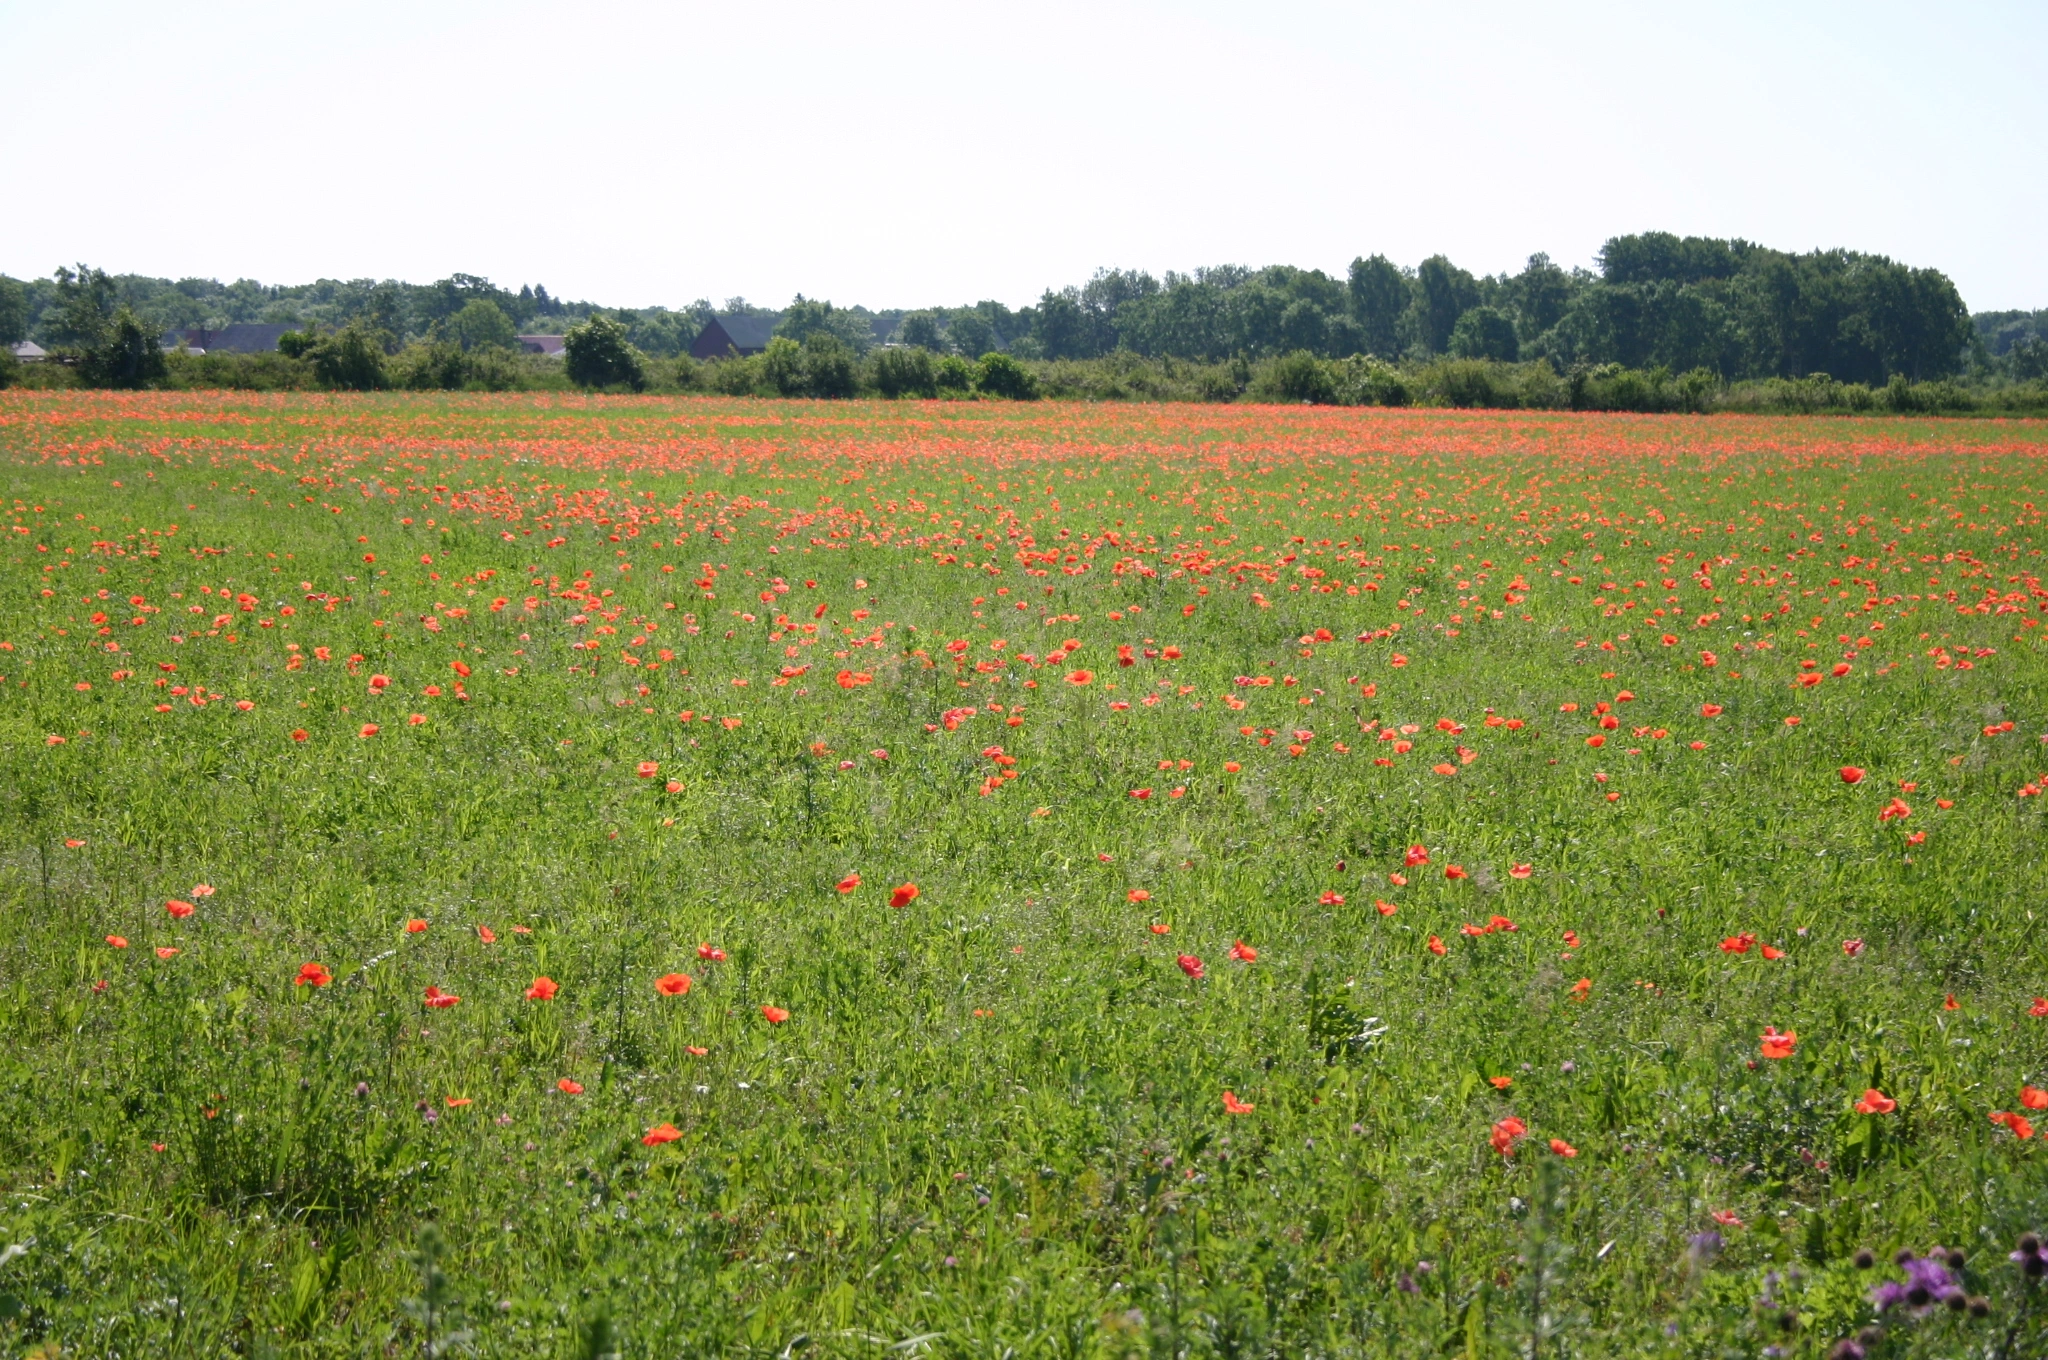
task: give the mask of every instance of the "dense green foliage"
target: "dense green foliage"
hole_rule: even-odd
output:
[[[885,404],[377,394],[278,398],[120,392],[0,397],[0,685],[0,1342],[12,1356],[927,1356],[1812,1360],[1867,1327],[1871,1360],[2030,1360],[2048,1350],[2048,1298],[2006,1253],[2048,1219],[2048,1149],[2010,1124],[2048,1095],[2048,960],[2034,915],[2048,878],[2041,425],[1476,414],[1283,408]],[[1957,1303],[1878,1305],[1906,1249]]]

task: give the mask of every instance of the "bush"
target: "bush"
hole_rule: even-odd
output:
[[[384,362],[383,335],[359,323],[352,323],[342,330],[301,351],[309,355],[315,376],[323,386],[336,389],[365,391],[381,389],[388,385]]]
[[[302,358],[320,341],[316,329],[309,327],[303,331],[287,331],[279,336],[277,350],[289,358],[296,359]]]
[[[936,389],[941,395],[956,396],[967,396],[974,386],[975,374],[974,366],[958,356],[949,354],[941,358],[935,366],[934,379]]]
[[[1262,365],[1253,380],[1250,393],[1256,400],[1316,404],[1335,404],[1338,399],[1337,383],[1328,365],[1307,350],[1296,350]]]
[[[931,351],[922,347],[882,349],[871,360],[871,381],[881,396],[890,399],[909,397],[931,398],[937,395],[936,374]]]
[[[805,395],[806,378],[802,344],[785,336],[774,336],[758,359],[761,379],[773,394],[788,397]]]
[[[977,390],[992,396],[1010,400],[1026,401],[1038,399],[1037,384],[1031,373],[1010,356],[999,352],[988,352],[979,359],[975,381]]]
[[[392,364],[392,378],[396,385],[413,391],[434,390],[504,391],[521,390],[532,385],[518,357],[506,351],[489,348],[465,352],[452,343],[410,345]]]
[[[827,331],[814,331],[804,341],[802,347],[802,373],[805,394],[816,398],[845,399],[856,396],[859,388],[856,353],[836,335]]]
[[[1493,307],[1482,306],[1471,309],[1459,318],[1451,333],[1449,344],[1449,352],[1456,357],[1513,362],[1519,357],[1519,343],[1513,319],[1508,313]]]
[[[166,387],[182,390],[294,391],[312,389],[318,385],[310,363],[279,352],[247,354],[221,351],[202,354],[174,351],[167,354]]]
[[[699,377],[706,390],[720,395],[741,396],[774,394],[764,375],[763,355],[743,358],[730,358],[708,361],[700,372]]]
[[[8,349],[0,348],[0,390],[4,390],[14,385],[18,378],[21,364]]]
[[[570,328],[564,336],[565,370],[571,381],[584,388],[627,388],[638,392],[646,386],[646,374],[640,355],[629,345],[625,327],[616,320],[600,315],[593,315],[582,324]]]

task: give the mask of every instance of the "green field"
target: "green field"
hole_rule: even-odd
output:
[[[1863,1328],[1871,1357],[2048,1354],[2048,1303],[2012,1251],[2048,1221],[2048,1092],[2043,816],[2048,423],[664,398],[0,393],[0,762],[0,1345],[35,1356],[1825,1356]],[[1887,1280],[1928,1291],[1881,1309]]]

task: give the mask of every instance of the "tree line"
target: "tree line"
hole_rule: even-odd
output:
[[[113,275],[81,265],[35,281],[0,278],[0,344],[27,337],[78,363],[81,379],[132,384],[161,378],[141,338],[253,320],[296,326],[289,350],[341,386],[491,386],[520,333],[566,333],[602,320],[607,345],[617,339],[641,364],[681,356],[714,314],[769,317],[777,335],[801,347],[828,336],[859,362],[873,350],[913,350],[974,364],[991,352],[1029,363],[1098,360],[1120,355],[1201,365],[1259,363],[1290,355],[1412,366],[1447,358],[1548,366],[1559,376],[1603,366],[1711,375],[1718,383],[1827,377],[1875,388],[1894,380],[2030,381],[2048,376],[2042,312],[1969,314],[1952,282],[1939,271],[1845,250],[1784,253],[1745,241],[1648,233],[1610,238],[1592,270],[1563,268],[1539,253],[1516,274],[1476,275],[1439,254],[1408,268],[1378,255],[1356,258],[1343,276],[1289,266],[1204,268],[1187,273],[1102,269],[1084,284],[1044,291],[1036,303],[1016,309],[989,299],[965,306],[873,311],[800,296],[778,311],[730,298],[718,309],[702,298],[682,308],[615,309],[554,298],[544,286],[501,287],[477,275],[455,274],[431,284],[324,280],[296,287]],[[588,370],[613,374],[611,385],[635,385],[621,359]]]

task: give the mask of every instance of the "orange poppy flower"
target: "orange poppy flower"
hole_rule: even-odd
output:
[[[768,1004],[763,1004],[760,1009],[763,1016],[771,1025],[779,1025],[787,1021],[791,1014],[788,1010]]]
[[[1398,909],[1395,904],[1379,899],[1375,899],[1375,909],[1383,916],[1393,916]]]
[[[906,882],[893,890],[889,900],[890,907],[899,909],[906,906],[920,895],[920,891],[916,884]]]
[[[294,982],[294,986],[307,986],[324,987],[332,983],[332,975],[324,966],[316,962],[307,962],[302,965]]]
[[[124,937],[111,934],[105,937],[107,944],[116,949],[125,949],[129,947],[129,941]]]
[[[1578,1150],[1562,1139],[1554,1138],[1549,1141],[1550,1150],[1555,1154],[1567,1158],[1575,1158],[1578,1154]]]
[[[849,873],[836,884],[836,890],[842,894],[850,893],[858,887],[862,881],[858,873]]]
[[[1592,979],[1581,977],[1570,990],[1570,995],[1576,1000],[1584,1000],[1589,994],[1592,987]]]
[[[707,943],[701,943],[697,948],[697,956],[703,960],[715,962],[725,961],[726,952]]]
[[[658,1146],[679,1139],[684,1135],[670,1123],[665,1122],[649,1129],[643,1136],[642,1143],[648,1146]]]
[[[429,922],[421,918],[411,918],[406,923],[404,928],[406,933],[411,934],[423,933],[429,929]]]
[[[1857,1113],[1868,1115],[1893,1112],[1896,1108],[1896,1101],[1888,1097],[1880,1090],[1874,1087],[1866,1089],[1861,1098],[1855,1102],[1854,1108]]]
[[[1132,889],[1127,894],[1127,900],[1132,903],[1140,903],[1150,900],[1151,894],[1145,889]]]
[[[645,760],[638,763],[636,770],[637,777],[645,779],[651,778],[658,773],[660,767],[657,762],[650,760]]]
[[[2032,1137],[2034,1130],[2030,1122],[2022,1116],[2010,1112],[1999,1111],[1990,1113],[1991,1121],[2005,1126],[2018,1138],[2024,1140]]]
[[[443,991],[436,985],[429,985],[425,991],[424,1004],[430,1008],[447,1009],[459,1004],[461,998],[457,995]]]
[[[378,724],[366,723],[360,727],[358,734],[359,738],[369,738],[377,735],[380,730]]]
[[[488,944],[496,943],[497,938],[496,934],[489,926],[479,924],[476,929],[479,940],[483,943]]]
[[[1256,1108],[1255,1104],[1244,1102],[1235,1096],[1234,1092],[1226,1089],[1222,1094],[1222,1103],[1226,1112],[1232,1115],[1242,1115],[1252,1113]]]
[[[155,951],[157,957],[162,960],[167,960],[176,956],[181,952],[177,947],[157,947]]]
[[[526,999],[536,1001],[550,1001],[558,995],[559,985],[550,978],[544,975],[536,978],[533,983],[524,993]]]
[[[1447,952],[1445,944],[1439,936],[1433,934],[1428,937],[1426,948],[1433,954],[1441,956]]]
[[[694,981],[689,975],[671,972],[657,979],[654,984],[655,990],[662,995],[673,996],[687,995]]]
[[[293,730],[290,734],[290,739],[297,743],[303,743],[309,740],[309,733],[303,728]]]
[[[1078,669],[1069,673],[1066,677],[1068,683],[1078,686],[1084,686],[1092,682],[1094,677],[1091,671],[1084,669]]]
[[[1241,940],[1236,940],[1229,950],[1229,957],[1238,961],[1248,963],[1255,962],[1259,956],[1257,949],[1247,945]]]
[[[2020,1091],[2020,1102],[2023,1108],[2034,1110],[2048,1109],[2048,1091],[2023,1084]]]
[[[1512,1086],[1513,1080],[1510,1076],[1500,1075],[1487,1078],[1490,1084],[1497,1090],[1505,1090]]]
[[[1793,1053],[1797,1040],[1796,1032],[1779,1033],[1774,1027],[1767,1027],[1760,1040],[1760,1051],[1763,1058],[1775,1060],[1789,1058]]]
[[[585,1089],[583,1085],[569,1078],[563,1078],[558,1081],[557,1088],[564,1093],[570,1095],[578,1095],[583,1093]]]
[[[172,918],[181,920],[188,918],[193,915],[196,909],[192,903],[176,899],[171,899],[166,902],[166,911]]]

